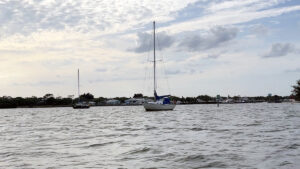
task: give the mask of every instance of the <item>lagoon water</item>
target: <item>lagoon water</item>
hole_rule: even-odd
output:
[[[277,104],[257,103],[259,104],[232,104],[216,106],[217,105],[178,105],[174,111],[158,112],[145,112],[142,106],[94,107],[84,110],[77,110],[70,108],[50,108],[6,109],[0,110],[0,168],[46,168],[50,169],[63,168],[299,168],[300,164],[300,104],[283,103]]]

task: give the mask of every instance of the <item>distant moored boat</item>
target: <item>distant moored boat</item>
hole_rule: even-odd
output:
[[[76,109],[86,109],[90,107],[88,103],[84,102],[81,102],[80,99],[80,91],[79,76],[79,68],[78,71],[78,102],[74,104],[73,103],[73,108]]]

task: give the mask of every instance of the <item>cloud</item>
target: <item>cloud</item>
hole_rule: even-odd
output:
[[[37,81],[39,82],[35,82],[21,83],[13,83],[14,86],[51,86],[60,85],[64,84],[60,81]]]
[[[138,38],[137,42],[138,46],[132,50],[135,51],[137,53],[141,53],[153,50],[153,36],[151,33],[147,33],[143,32],[145,33],[139,33],[137,34]],[[156,47],[158,50],[162,50],[171,46],[174,42],[174,38],[166,34],[166,32],[161,32],[156,34]]]
[[[231,72],[250,72],[242,70],[250,67],[251,61],[256,59],[260,62],[269,63],[265,67],[272,72],[279,63],[271,60],[251,57],[267,43],[272,44],[274,39],[278,39],[277,35],[286,34],[286,40],[298,45],[299,40],[294,36],[290,36],[298,27],[290,27],[282,22],[276,26],[278,34],[270,34],[267,39],[246,39],[242,29],[258,19],[262,25],[252,29],[254,33],[267,33],[266,26],[272,31],[268,20],[284,20],[288,22],[297,20],[289,17],[300,11],[300,6],[296,0],[292,3],[282,0],[209,0],[166,0],[154,2],[150,0],[137,1],[99,0],[94,1],[86,0],[0,0],[0,51],[1,55],[0,72],[2,94],[19,95],[44,94],[50,87],[54,90],[67,95],[77,90],[76,71],[79,67],[82,73],[83,92],[85,87],[98,94],[109,96],[126,95],[143,86],[138,84],[143,81],[145,56],[143,52],[153,50],[152,21],[156,20],[159,27],[159,32],[166,31],[158,34],[158,49],[167,49],[163,54],[167,56],[166,63],[170,69],[165,72],[173,77],[191,78],[187,80],[176,78],[178,86],[184,86],[187,92],[191,87],[185,85],[194,84],[201,70],[205,70],[201,77],[211,78],[211,74],[216,79],[222,79],[224,69],[231,76]],[[282,71],[298,67],[296,64],[299,58],[294,57],[292,62],[286,57],[286,67],[282,67]],[[17,87],[10,84],[14,82],[24,82]],[[253,64],[251,70],[256,71],[258,66]],[[111,84],[115,84],[115,90],[107,90],[112,88]],[[236,46],[237,40],[241,44]],[[228,55],[224,51],[230,51]],[[191,59],[194,55],[197,59]]]
[[[268,0],[264,0],[257,3],[260,0],[251,1],[253,0],[247,0],[247,2],[241,1],[226,1],[219,3],[215,2],[211,3],[210,7],[206,8],[207,10],[205,14],[193,19],[182,22],[175,23],[171,25],[165,27],[160,30],[168,31],[171,33],[179,33],[185,31],[193,31],[201,29],[208,29],[213,26],[217,25],[222,26],[245,23],[248,22],[259,19],[273,17],[281,15],[287,13],[300,10],[300,5],[288,6],[280,7],[276,6],[283,2]],[[230,2],[235,2],[231,4]],[[201,25],[201,28],[198,26]],[[222,5],[219,7],[217,6]]]
[[[74,60],[70,59],[62,59],[64,60],[58,59],[46,59],[38,62],[42,64],[40,65],[44,65],[42,66],[53,68],[53,67],[57,68],[71,65],[74,63]]]
[[[65,29],[71,28],[77,31],[88,32],[97,30],[101,32],[101,35],[118,33],[127,31],[135,28],[144,26],[153,20],[153,16],[158,21],[167,21],[175,19],[171,14],[186,7],[187,5],[196,1],[197,0],[188,0],[184,1],[178,0],[166,0],[154,3],[150,0],[140,1],[131,0],[125,2],[121,2],[117,0],[104,0],[100,1],[78,0],[52,1],[54,0],[43,1],[31,0],[5,1],[0,1],[0,31],[1,35],[9,35],[17,33],[27,34],[44,29],[64,30]]]
[[[232,0],[230,1],[222,1],[217,3],[215,2],[210,3],[207,8],[207,11],[210,12],[216,12],[234,10],[239,10],[243,9],[245,10],[250,9],[254,10],[252,9],[258,10],[265,9],[272,6],[278,5],[281,3],[285,2],[285,0],[275,0],[277,1],[271,0],[242,0],[244,1],[236,0]]]
[[[214,54],[210,54],[205,58],[208,59],[216,59],[220,57],[220,55]]]
[[[94,80],[90,80],[89,83],[94,83],[109,82],[113,82],[128,81],[138,81],[142,79],[142,77],[122,77],[117,76],[113,77],[103,78],[98,78]]]
[[[193,34],[187,35],[184,39],[179,45],[191,51],[200,51],[218,47],[221,45],[224,45],[225,43],[230,41],[236,38],[237,34],[239,30],[236,28],[216,27],[210,29],[209,34],[205,35],[197,35]]]
[[[267,27],[261,24],[256,24],[258,25],[254,25],[250,27],[250,31],[255,34],[259,36],[266,35],[268,34],[269,30]]]
[[[241,23],[266,17],[270,17],[280,15],[284,13],[299,10],[300,6],[292,6],[270,9],[285,2],[285,0],[256,0],[234,1],[222,1],[216,0],[212,1],[202,0],[188,0],[184,1],[178,0],[166,0],[153,3],[151,0],[137,1],[133,0],[131,1],[121,2],[115,0],[90,1],[86,0],[44,1],[21,0],[17,1],[2,1],[0,4],[0,35],[12,34],[19,33],[26,34],[38,31],[42,29],[57,30],[62,30],[71,28],[76,31],[87,32],[99,31],[99,35],[124,33],[138,29],[145,28],[154,19],[164,24],[167,29],[180,32],[198,30],[201,24],[201,30],[215,25],[228,25]],[[179,13],[186,10],[191,11],[185,19],[181,18],[187,13]],[[174,24],[165,24],[173,21]],[[201,15],[199,15],[199,10],[201,10]],[[205,8],[205,12],[202,12]]]
[[[280,24],[280,22],[276,20],[272,20],[269,22],[276,25]]]
[[[166,70],[166,75],[173,76],[173,75],[186,74],[190,75],[196,73],[203,73],[202,71],[189,67],[181,67],[185,70]]]
[[[291,69],[284,71],[287,73],[300,73],[300,66],[299,68]]]
[[[281,57],[285,56],[291,53],[295,52],[295,48],[293,44],[287,43],[274,43],[271,48],[269,52],[262,56],[265,58],[280,57]]]
[[[94,71],[99,72],[106,72],[108,70],[104,68],[98,68]]]
[[[166,70],[166,74],[170,75],[174,75],[184,73],[182,71],[178,70]]]

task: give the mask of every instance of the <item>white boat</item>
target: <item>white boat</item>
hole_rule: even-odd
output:
[[[143,104],[146,111],[159,111],[168,110],[172,110],[174,109],[176,105],[171,103],[170,98],[169,100],[169,95],[162,96],[158,96],[156,90],[156,63],[155,46],[155,20],[153,23],[153,40],[154,48],[153,52],[154,58],[153,64],[154,72],[153,71],[154,77],[154,97],[155,101],[153,102],[146,102]]]
[[[145,110],[150,111],[156,111],[169,110],[173,110],[175,108],[175,104],[167,104],[159,103],[157,100],[156,102],[152,102],[144,103],[144,106]]]
[[[90,107],[90,105],[89,104],[85,102],[81,102],[80,99],[80,91],[79,76],[79,68],[78,70],[78,102],[74,104],[73,103],[73,108],[76,109],[86,109]]]

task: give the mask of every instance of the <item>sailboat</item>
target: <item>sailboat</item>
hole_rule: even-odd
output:
[[[146,111],[159,111],[168,110],[172,110],[174,109],[176,105],[171,103],[169,96],[171,95],[158,96],[156,90],[157,87],[156,82],[156,65],[155,40],[155,20],[153,23],[153,42],[154,46],[153,53],[154,60],[153,62],[153,66],[154,72],[153,70],[154,77],[153,75],[154,81],[154,97],[155,101],[153,102],[148,102],[144,103],[144,107]]]
[[[86,109],[90,107],[88,103],[84,102],[81,102],[80,99],[80,91],[79,76],[79,68],[78,71],[78,102],[74,104],[73,103],[73,108],[76,109]]]

